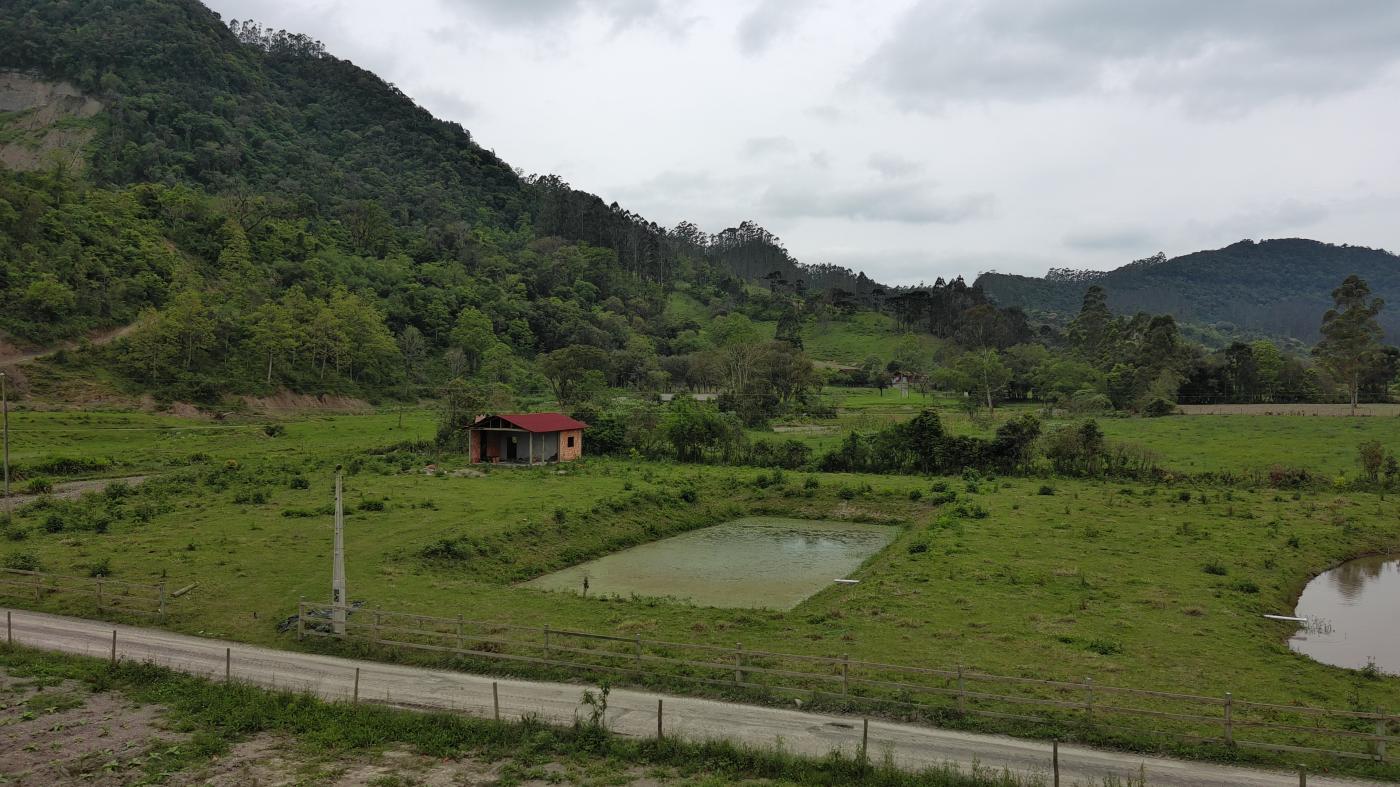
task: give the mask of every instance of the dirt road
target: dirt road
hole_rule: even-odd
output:
[[[421,709],[441,709],[483,715],[493,714],[491,677],[276,650],[149,629],[8,609],[14,641],[31,647],[108,658],[115,629],[118,658],[159,664],[193,674],[223,678],[227,648],[232,678],[267,687],[307,691],[328,699],[349,699],[359,669],[359,699]],[[757,746],[781,745],[786,751],[819,756],[838,749],[850,754],[859,750],[861,719],[617,689],[611,692],[608,715],[609,727],[621,734],[642,737],[656,734],[658,698],[664,700],[664,733],[694,740],[725,739]],[[875,721],[869,727],[871,757],[914,768],[953,763],[963,767],[1006,768],[1018,774],[1049,776],[1050,746],[1042,742]],[[1136,777],[1141,767],[1153,787],[1280,787],[1299,783],[1295,774],[1151,757],[1072,746],[1060,746],[1062,784],[1101,784],[1104,776]],[[530,713],[550,721],[568,723],[579,711],[580,685],[498,679],[501,716],[509,719]],[[1367,784],[1363,782],[1310,775],[1307,784],[1318,787]]]

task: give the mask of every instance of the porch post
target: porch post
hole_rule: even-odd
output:
[[[532,466],[534,463],[534,455],[533,451],[534,441],[534,436],[532,432],[527,432],[527,438],[529,442],[528,455],[528,463]]]

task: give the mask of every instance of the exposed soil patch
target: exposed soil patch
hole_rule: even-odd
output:
[[[3,127],[9,134],[0,141],[0,165],[14,170],[25,171],[46,168],[56,157],[77,170],[85,163],[83,149],[93,137],[94,131],[90,126],[73,124],[92,117],[102,111],[102,104],[95,99],[85,96],[70,83],[45,81],[21,72],[0,71],[0,111],[8,114]]]
[[[160,727],[161,708],[135,706],[118,693],[91,694],[83,685],[70,681],[43,688],[37,682],[12,676],[0,669],[0,773],[13,780],[6,784],[41,786],[66,784],[119,785],[130,783],[141,771],[145,756],[153,747],[171,745],[186,738]]]
[[[372,413],[374,407],[364,400],[348,396],[299,394],[284,390],[271,396],[265,397],[243,396],[243,401],[252,411],[270,414],[285,414],[309,411],[319,411],[343,413]]]

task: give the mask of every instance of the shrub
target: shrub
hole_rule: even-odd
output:
[[[275,438],[282,436],[286,433],[285,427],[281,424],[274,424],[276,423],[263,426],[263,431],[268,437]]]
[[[908,495],[909,500],[916,502],[922,498],[923,494],[921,490],[915,489],[909,492]]]
[[[1176,404],[1162,397],[1156,397],[1149,401],[1142,409],[1142,414],[1147,417],[1161,417],[1171,415],[1176,412]]]
[[[1239,592],[1250,594],[1257,594],[1260,590],[1259,586],[1254,582],[1250,580],[1237,580],[1232,586],[1233,589]]]
[[[1212,562],[1207,564],[1203,567],[1203,571],[1208,574],[1218,576],[1224,576],[1228,574],[1228,569],[1223,565],[1217,562]]]
[[[45,520],[43,524],[43,529],[49,533],[58,533],[64,531],[66,523],[61,515],[57,513],[51,513]]]
[[[89,565],[88,570],[89,576],[94,578],[100,576],[105,577],[111,575],[110,563],[109,558],[104,558]]]
[[[856,491],[850,487],[842,486],[837,493],[840,498],[844,500],[850,500],[856,498]]]
[[[26,492],[31,495],[48,494],[53,491],[53,485],[52,481],[44,477],[36,477],[29,480],[25,488]]]
[[[929,548],[928,543],[923,541],[917,541],[910,544],[907,549],[909,554],[918,554],[927,552]]]
[[[693,488],[686,488],[681,491],[679,496],[682,501],[691,504],[698,502],[699,496],[698,491]]]
[[[956,491],[948,489],[938,490],[936,487],[930,498],[930,502],[937,505],[944,505],[956,501],[958,496]]]
[[[1038,495],[1045,496],[1052,496],[1055,494],[1055,490],[1052,486],[1046,485],[1041,485],[1038,491]]]
[[[385,510],[385,503],[381,500],[363,500],[358,505],[358,509],[362,511],[369,511],[380,512]]]
[[[310,485],[309,481],[304,477],[298,476],[292,478],[289,483],[289,487],[292,489],[301,490],[309,489]]]
[[[1109,656],[1119,654],[1123,652],[1123,646],[1116,642],[1095,639],[1088,643],[1086,647],[1092,652],[1105,656]]]
[[[39,560],[34,554],[26,552],[17,552],[6,556],[3,562],[3,566],[8,569],[27,571],[42,571],[42,566]]]

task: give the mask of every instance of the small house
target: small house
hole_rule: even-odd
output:
[[[513,463],[528,464],[571,461],[581,457],[583,448],[583,431],[589,425],[560,413],[531,413],[527,414],[502,414],[479,416],[469,429],[470,462],[475,463]]]

